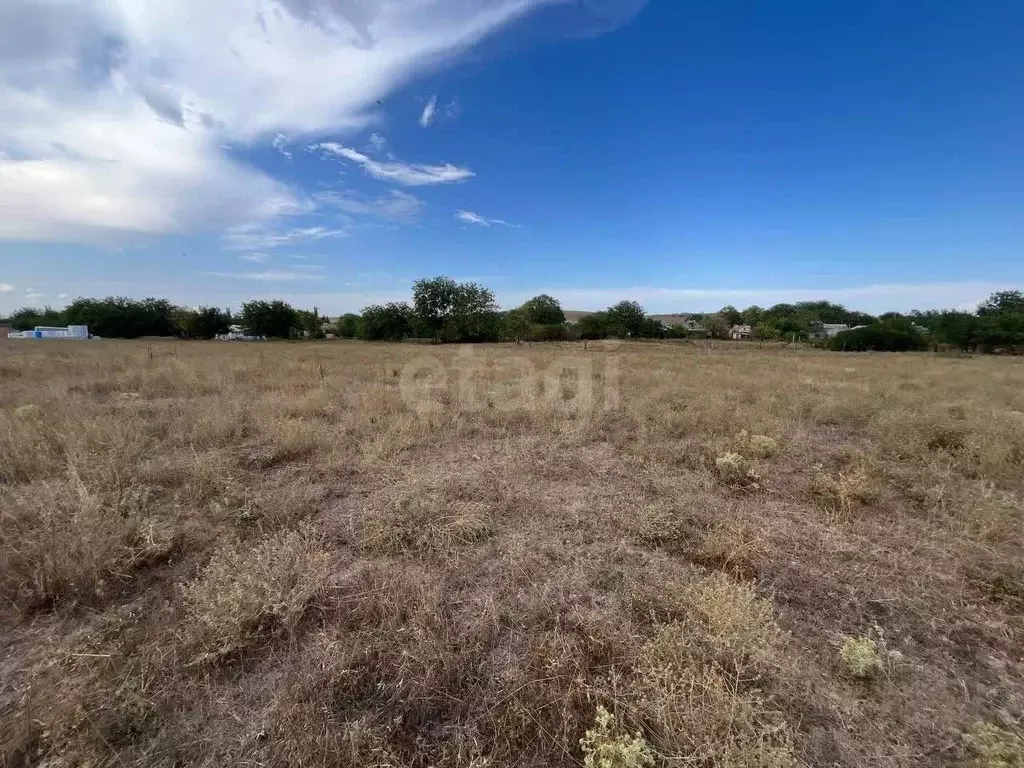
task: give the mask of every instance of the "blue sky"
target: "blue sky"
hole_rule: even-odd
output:
[[[333,314],[408,296],[413,278],[443,274],[484,282],[507,307],[542,291],[559,297],[567,309],[597,309],[623,298],[639,299],[651,312],[695,311],[823,297],[872,311],[971,305],[994,290],[1024,286],[1024,5],[1014,0],[869,0],[841,3],[801,0],[351,0],[9,0],[0,9],[0,312],[28,304],[60,304],[77,295],[165,296],[182,303],[233,306],[256,295],[280,297]]]

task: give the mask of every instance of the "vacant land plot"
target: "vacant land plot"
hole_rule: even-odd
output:
[[[110,766],[593,766],[1021,766],[1024,756],[1019,727],[1024,705],[1024,360],[828,354],[806,350],[630,344],[446,347],[371,344],[23,343],[4,347],[0,367],[0,766]]]

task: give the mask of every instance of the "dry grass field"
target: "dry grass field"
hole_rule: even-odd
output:
[[[20,343],[0,349],[0,767],[20,766],[529,767],[537,766],[783,768],[789,766],[1023,766],[1024,684],[1024,359],[835,353],[726,344],[711,349],[666,343],[457,347],[347,343]]]

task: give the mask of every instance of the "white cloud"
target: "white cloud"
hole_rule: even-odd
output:
[[[425,128],[430,126],[434,120],[437,108],[437,96],[433,95],[428,101],[419,119],[419,123],[421,127]]]
[[[324,142],[313,146],[326,153],[361,165],[368,174],[379,179],[396,183],[406,186],[419,186],[460,182],[471,178],[476,175],[468,169],[455,166],[449,163],[442,165],[410,164],[395,161],[391,162],[379,162],[353,149],[334,142]]]
[[[388,194],[374,198],[360,195],[353,192],[340,193],[336,192],[321,193],[314,198],[322,206],[330,206],[346,214],[371,216],[406,223],[411,222],[417,219],[424,205],[423,201],[416,197],[400,190],[391,190]]]
[[[241,260],[256,263],[266,262],[269,258],[268,254],[259,252],[253,252],[240,255]]]
[[[300,242],[313,241],[346,236],[346,232],[341,229],[320,226],[283,229],[278,229],[258,224],[247,224],[234,227],[227,231],[224,238],[226,246],[230,249],[260,252],[284,245],[293,245]]]
[[[0,239],[107,242],[137,235],[191,232],[265,221],[304,210],[304,194],[234,158],[227,148],[277,142],[279,150],[286,138],[351,131],[372,123],[378,100],[422,71],[434,69],[510,22],[553,0],[146,0],[2,0],[0,8]],[[470,174],[453,166],[374,166],[362,163],[370,172],[409,185],[461,180]]]
[[[369,138],[368,142],[373,151],[380,152],[386,145],[387,141],[385,137],[375,132],[374,131]]]
[[[294,159],[288,148],[290,141],[287,136],[281,133],[277,133],[272,142],[272,147],[289,160]]]
[[[497,225],[520,228],[520,225],[510,223],[501,219],[493,219],[485,217],[473,212],[465,210],[458,210],[455,214],[456,218],[468,224],[486,227]]]
[[[268,270],[260,272],[207,272],[201,273],[207,276],[220,278],[239,279],[269,282],[281,282],[311,280],[322,280],[322,275],[315,274],[309,271],[299,270]]]
[[[0,293],[8,293],[12,292],[16,290],[15,286],[8,283],[0,283]]]
[[[24,296],[24,300],[32,304],[42,301],[45,295],[39,292],[31,291],[27,291]]]
[[[767,307],[777,303],[791,303],[824,299],[843,304],[852,309],[870,312],[909,311],[913,309],[956,308],[972,310],[991,293],[1006,289],[1006,283],[979,281],[909,284],[877,284],[849,287],[739,289],[721,288],[664,288],[644,286],[586,289],[559,289],[551,287],[501,296],[503,306],[517,306],[537,293],[548,293],[560,300],[564,309],[591,310],[603,309],[623,299],[638,300],[649,313],[700,312],[714,311],[728,304],[743,308],[752,305]]]
[[[68,294],[66,293],[59,293],[56,297],[61,300],[68,298]]]

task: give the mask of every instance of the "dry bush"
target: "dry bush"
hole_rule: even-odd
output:
[[[970,728],[965,738],[969,747],[975,756],[971,764],[975,768],[1021,768],[1024,764],[1024,736],[987,722],[976,722]]]
[[[855,679],[866,680],[872,679],[881,673],[885,667],[876,642],[872,639],[867,637],[849,637],[844,639],[839,651],[840,658],[845,672]]]
[[[603,707],[598,707],[594,727],[588,730],[580,742],[584,755],[583,768],[653,768],[655,761],[652,752],[640,734],[631,735],[623,733],[616,728],[615,717]]]
[[[664,501],[660,501],[637,508],[625,507],[615,512],[616,522],[629,536],[640,544],[673,547],[682,546],[693,537],[694,520],[678,510],[676,506]]]
[[[734,672],[704,662],[692,652],[693,635],[689,629],[678,623],[665,626],[642,648],[637,662],[638,674],[633,694],[638,715],[651,724],[652,744],[667,761],[689,762],[745,768],[782,768],[797,765],[793,747],[793,735],[782,714],[773,708],[763,693]]]
[[[360,549],[368,553],[396,554],[405,552],[434,553],[444,556],[451,556],[461,547],[484,541],[493,534],[492,513],[490,505],[483,502],[448,500],[438,492],[423,491],[423,495],[413,494],[390,500],[381,508],[365,510],[358,522],[357,538]]]
[[[734,441],[736,451],[747,458],[756,459],[770,458],[778,453],[780,448],[778,440],[769,436],[758,434],[752,434],[743,429],[737,436]]]
[[[743,455],[730,451],[715,459],[715,466],[719,479],[725,484],[744,487],[757,487],[760,477]]]
[[[121,496],[106,497],[89,492],[73,472],[65,481],[43,482],[0,489],[0,592],[6,600],[24,609],[57,603],[62,600],[96,603],[103,600],[119,583],[131,578],[137,570],[166,556],[174,545],[174,534],[160,519],[148,488],[129,486]]]
[[[331,556],[325,549],[326,544],[316,533],[307,529],[285,533],[264,540],[254,547],[241,544],[218,549],[198,576],[182,588],[183,599],[206,658],[227,655],[257,641],[263,632],[277,628],[292,629],[325,587],[330,571]]]
[[[875,493],[873,482],[866,463],[862,460],[857,460],[848,468],[832,472],[819,464],[814,467],[810,485],[812,493],[821,500],[827,509],[847,515],[851,513],[854,507],[871,501]]]

